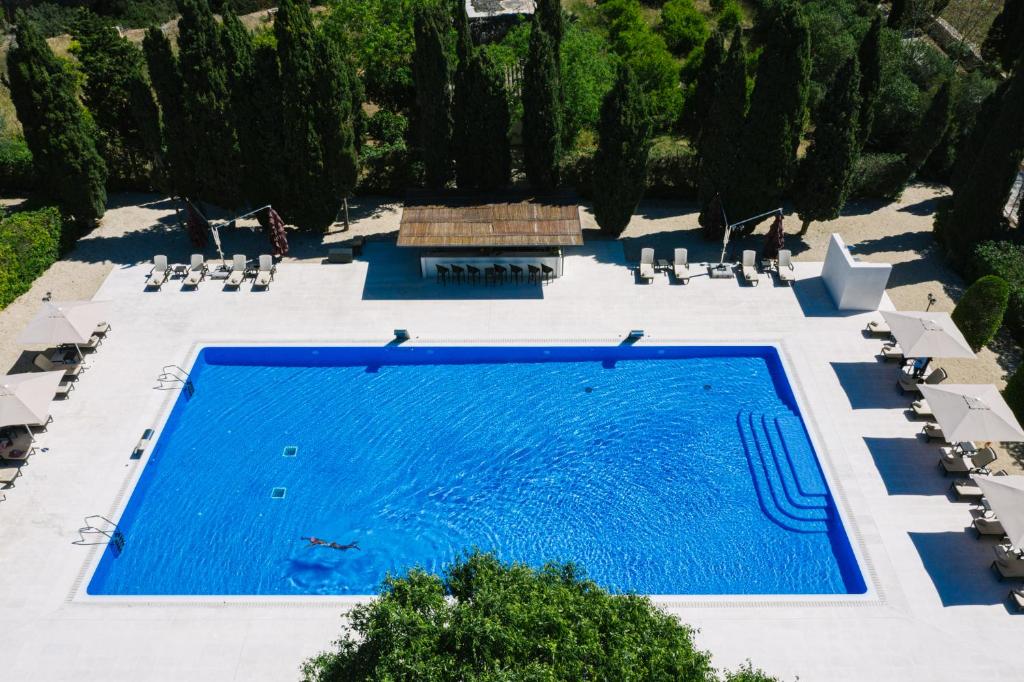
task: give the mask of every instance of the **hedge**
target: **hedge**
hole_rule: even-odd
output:
[[[1007,242],[996,242],[990,241],[978,244],[968,262],[965,277],[970,281],[988,275],[994,275],[1006,281],[1009,288],[1009,294],[1007,308],[1004,318],[1004,324],[1018,342],[1024,343],[1024,245]]]
[[[34,280],[59,258],[62,219],[57,207],[48,207],[32,211],[23,211],[0,217],[0,309],[5,307],[24,292],[28,291]]]
[[[0,191],[7,193],[13,190],[32,190],[36,184],[32,162],[32,155],[24,139],[20,137],[8,137],[0,139]]]
[[[1024,366],[1020,366],[1011,376],[1003,392],[1003,396],[1007,404],[1011,409],[1018,420],[1024,421]]]
[[[956,306],[951,317],[969,344],[976,352],[992,340],[1002,324],[1009,294],[1009,286],[1006,280],[994,275],[982,276],[968,288]]]
[[[696,152],[688,146],[677,143],[655,143],[650,150],[649,159],[647,185],[644,197],[695,200],[697,196],[698,168]],[[593,163],[593,150],[573,150],[562,158],[560,175],[564,184],[573,187],[581,197],[591,199],[591,178]]]
[[[903,155],[891,153],[864,153],[856,161],[851,179],[850,198],[886,199],[890,201],[897,188],[894,178],[898,177]]]

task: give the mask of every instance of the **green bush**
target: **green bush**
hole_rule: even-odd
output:
[[[1009,292],[1009,286],[1005,279],[992,275],[987,275],[978,279],[967,289],[951,315],[953,320],[973,349],[977,351],[992,340],[1000,327],[1007,307]]]
[[[5,307],[31,287],[32,282],[46,270],[59,257],[62,225],[61,215],[56,207],[49,207],[38,210],[18,212],[0,217],[0,309]]]
[[[647,598],[635,595],[612,595],[581,576],[575,566],[551,564],[538,571],[521,564],[503,565],[494,556],[476,553],[457,561],[439,577],[414,568],[404,578],[386,578],[380,598],[349,612],[350,623],[333,649],[307,660],[301,670],[306,681],[327,682],[346,680],[431,680],[437,682],[464,680],[676,680],[683,682],[711,682],[718,678],[710,663],[710,654],[694,648],[693,629],[655,607]],[[748,666],[732,674],[733,681],[764,682],[771,679]]]
[[[851,179],[850,198],[891,199],[893,192],[895,179],[899,176],[904,155],[893,153],[864,153],[856,161]]]
[[[405,116],[385,110],[380,110],[369,119],[367,131],[370,137],[382,145],[389,145],[404,144],[408,128],[408,121]]]
[[[1012,374],[1002,394],[1005,401],[1019,421],[1024,421],[1024,364]]]
[[[697,154],[692,148],[675,138],[662,138],[655,141],[650,150],[648,160],[647,186],[644,195],[648,198],[679,199],[695,200],[697,196],[698,177],[697,173],[698,163]],[[560,174],[563,184],[570,186],[583,198],[591,198],[591,176],[593,168],[594,149],[575,149],[563,156],[560,167]]]
[[[35,186],[35,179],[31,153],[24,139],[20,137],[0,138],[0,191],[23,190],[32,190]]]
[[[971,280],[993,275],[1002,279],[1008,284],[1009,292],[1008,304],[1004,317],[1004,323],[1018,342],[1024,342],[1024,245],[1007,242],[997,242],[989,241],[977,245],[967,264],[965,274],[966,278]]]
[[[670,0],[662,7],[660,30],[669,48],[674,54],[682,56],[688,55],[692,50],[704,44],[709,34],[708,22],[696,8],[692,0]]]

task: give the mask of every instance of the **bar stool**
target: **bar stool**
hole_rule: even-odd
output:
[[[539,278],[541,271],[537,266],[533,265],[528,265],[528,282],[540,283]]]
[[[544,282],[548,282],[553,275],[554,269],[546,265],[542,264],[541,267],[541,271]]]
[[[472,265],[467,265],[466,272],[467,270],[467,282],[471,279],[474,284],[478,283],[480,280],[480,276],[481,272],[480,269]]]
[[[499,264],[495,264],[493,268],[495,274],[498,279],[498,281],[503,283],[506,279],[508,271],[507,268]]]
[[[509,268],[510,270],[510,280],[514,278],[517,284],[521,283],[522,279],[523,270],[521,266],[510,264]]]
[[[448,268],[439,264],[436,264],[436,282],[441,283],[447,284],[450,272]]]
[[[492,283],[496,285],[499,280],[499,276],[495,267],[486,267],[484,270],[484,282],[485,286]]]
[[[451,267],[452,277],[453,281],[460,282],[464,279],[465,269],[461,266],[453,264],[449,267]]]

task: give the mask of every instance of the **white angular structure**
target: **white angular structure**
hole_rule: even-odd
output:
[[[892,267],[889,263],[867,263],[854,260],[839,234],[832,233],[830,239],[821,276],[838,310],[877,310],[885,291]]]

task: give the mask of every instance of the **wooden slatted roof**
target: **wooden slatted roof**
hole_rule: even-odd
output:
[[[397,244],[404,247],[549,247],[582,245],[583,241],[577,203],[569,197],[554,197],[496,200],[462,197],[427,197],[420,199],[409,199],[404,207]]]

